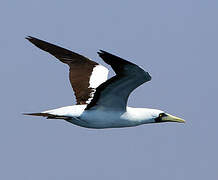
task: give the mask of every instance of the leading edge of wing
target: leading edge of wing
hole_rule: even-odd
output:
[[[125,76],[132,75],[139,75],[140,77],[144,77],[145,82],[150,81],[152,78],[149,73],[143,70],[142,68],[135,64],[131,62],[121,58],[121,57],[114,55],[103,50],[99,50],[98,55],[102,58],[104,62],[110,65],[114,71],[115,71],[116,75],[127,75]]]
[[[37,47],[49,53],[54,56],[62,62],[67,64],[70,65],[70,64],[79,62],[84,63],[82,62],[87,63],[95,65],[97,65],[97,63],[91,60],[86,57],[74,52],[67,49],[61,47],[48,42],[31,36],[28,36],[25,38]]]

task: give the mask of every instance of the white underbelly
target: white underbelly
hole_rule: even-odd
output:
[[[123,114],[123,112],[114,112],[106,111],[102,112],[96,111],[86,111],[78,118],[87,123],[85,126],[92,128],[115,128],[123,127],[136,126],[137,124],[131,121],[126,120],[128,119],[121,118]]]
[[[85,110],[86,106],[87,105],[75,105],[73,106],[69,106],[51,110],[45,111],[44,112],[54,115],[60,116],[64,116],[69,117],[69,119],[65,119],[69,122],[75,124],[79,126],[90,128],[114,128],[125,127],[136,126],[140,124],[139,122],[134,120],[134,118],[132,118],[131,113],[126,112],[114,111],[110,111],[90,110]]]
[[[119,118],[120,117],[120,113],[112,113],[114,114],[107,112],[102,112],[90,110],[91,111],[86,111],[83,113],[82,114],[79,118],[84,121],[88,123],[86,124],[90,126],[101,127],[112,126]]]

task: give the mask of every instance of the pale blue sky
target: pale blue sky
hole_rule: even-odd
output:
[[[218,1],[188,0],[179,1],[175,0],[120,1],[114,0],[106,1],[94,0],[90,1],[56,0],[21,0],[17,1],[7,0],[0,2],[0,50],[0,74],[1,90],[0,97],[1,115],[0,138],[0,179],[8,180],[15,179],[30,180],[86,179],[105,180],[117,179],[121,180],[144,179],[154,180],[159,179],[175,180],[194,179],[203,180],[208,179],[212,180],[218,178],[218,145],[217,136],[218,116],[217,109],[218,95],[217,71],[218,63]],[[72,92],[68,79],[68,67],[49,55],[41,51],[23,38],[28,35],[34,36],[62,46],[84,55],[104,64],[96,53],[100,49],[114,53],[143,67],[152,75],[152,81],[145,84],[132,93],[128,105],[136,107],[147,107],[161,109],[188,120],[186,124],[168,123],[145,125],[133,128],[98,130],[94,130],[78,127],[66,122],[33,117],[24,117],[21,112],[34,112],[69,105],[76,101],[72,98]]]

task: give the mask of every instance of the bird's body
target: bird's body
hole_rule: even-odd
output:
[[[82,127],[99,129],[106,128],[115,128],[137,126],[142,124],[173,121],[174,122],[184,122],[184,120],[168,114],[160,110],[144,108],[133,108],[127,106],[127,101],[130,94],[137,87],[146,82],[151,80],[151,75],[138,66],[121,58],[101,50],[98,54],[104,61],[112,67],[116,74],[115,76],[107,80],[108,72],[107,68],[83,56],[68,50],[33,37],[27,37],[28,40],[41,49],[48,52],[70,67],[69,78],[77,100],[77,104],[72,106],[68,106],[56,109],[44,111],[39,113],[28,113],[25,115],[30,115],[47,117],[47,119],[63,119],[71,123]]]
[[[109,110],[111,111],[97,110],[86,110],[84,109],[88,106],[86,105],[75,105],[71,106],[68,106],[42,112],[43,113],[53,115],[56,117],[59,117],[79,126],[90,128],[107,128],[126,127],[137,126],[142,124],[153,123],[155,122],[156,114],[158,114],[162,112],[163,111],[153,109],[143,108],[139,108],[127,107],[126,111],[125,112],[121,111],[117,111]]]

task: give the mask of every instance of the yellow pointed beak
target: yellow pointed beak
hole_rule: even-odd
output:
[[[162,117],[161,120],[167,122],[172,122],[185,123],[185,120],[182,119],[172,115],[166,113],[167,116]]]

